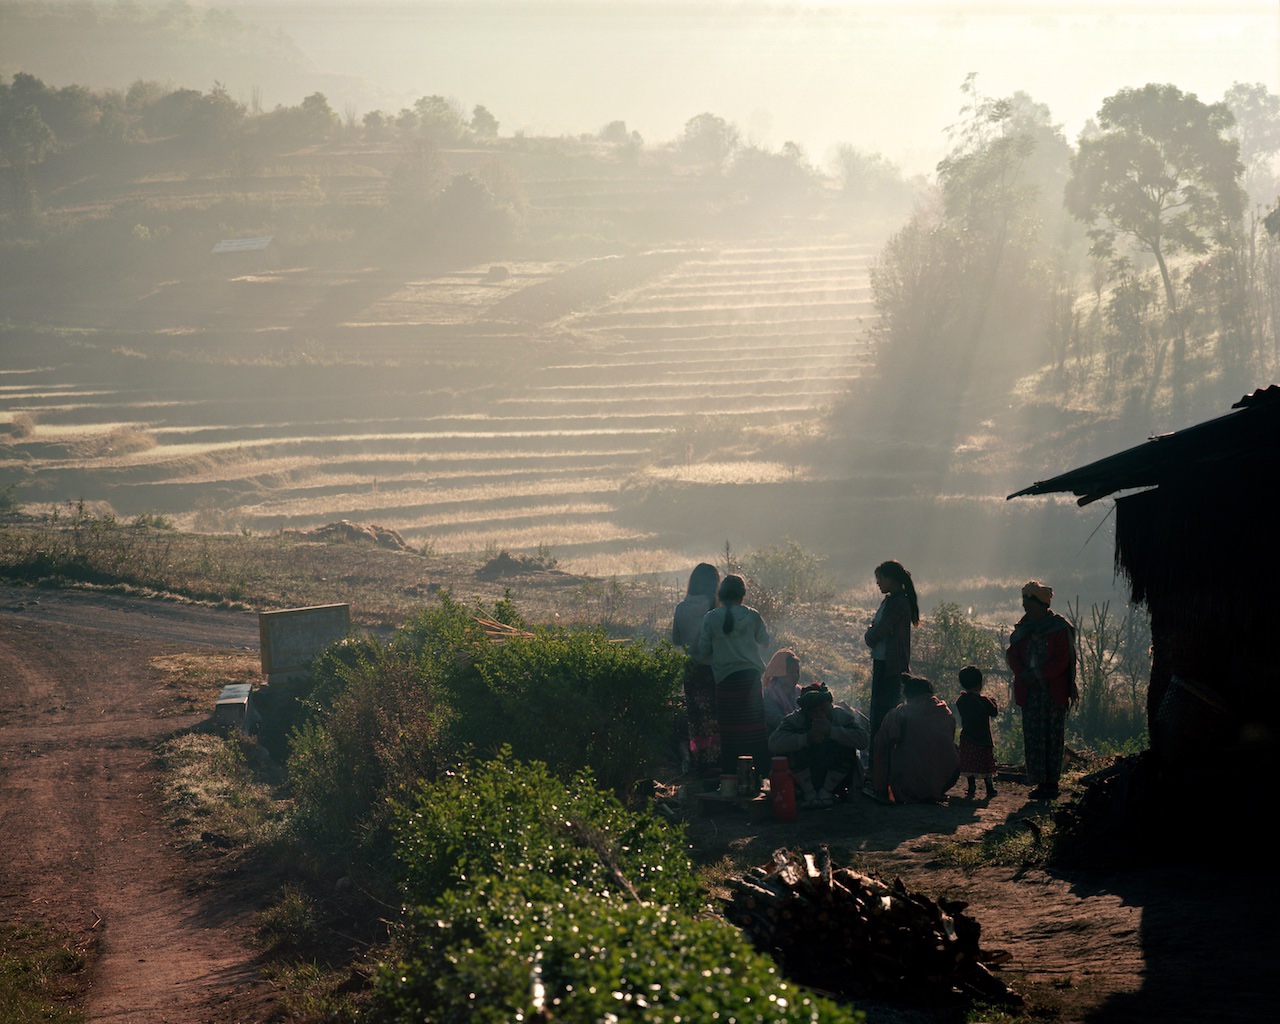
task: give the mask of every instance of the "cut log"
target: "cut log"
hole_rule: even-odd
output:
[[[809,852],[774,851],[770,862],[729,883],[733,898],[724,903],[725,918],[743,930],[757,948],[772,955],[791,979],[810,988],[834,992],[840,997],[953,1003],[959,994],[965,998],[1014,1005],[1021,1002],[987,967],[998,955],[981,951],[981,928],[962,901],[934,899],[922,893],[909,891],[899,878],[887,883],[876,876],[833,865],[826,845]]]

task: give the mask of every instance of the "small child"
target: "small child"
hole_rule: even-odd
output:
[[[976,666],[970,665],[960,670],[958,677],[962,691],[955,703],[955,709],[961,720],[962,727],[959,744],[960,772],[968,777],[967,799],[974,799],[977,777],[984,778],[987,800],[996,795],[993,779],[996,769],[990,721],[1000,713],[996,701],[982,693],[983,674]]]

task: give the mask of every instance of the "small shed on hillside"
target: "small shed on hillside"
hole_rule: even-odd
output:
[[[1203,767],[1212,750],[1230,751],[1239,768],[1270,762],[1274,772],[1280,723],[1280,591],[1280,530],[1280,386],[1273,385],[1241,398],[1228,414],[1179,431],[1152,437],[1144,443],[1090,464],[1032,484],[1008,497],[1070,492],[1084,505],[1124,490],[1134,492],[1115,499],[1115,564],[1128,581],[1132,599],[1144,603],[1151,613],[1153,657],[1147,712],[1153,751],[1168,768]]]

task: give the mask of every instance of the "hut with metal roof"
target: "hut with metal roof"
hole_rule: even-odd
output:
[[[1177,431],[1152,437],[1144,443],[1080,468],[1037,482],[1008,497],[1073,492],[1082,506],[1125,491],[1115,501],[1115,565],[1129,583],[1132,599],[1145,604],[1151,614],[1153,657],[1147,711],[1152,749],[1164,768],[1178,775],[1203,771],[1208,761],[1232,763],[1238,772],[1271,776],[1277,766],[1280,713],[1280,592],[1271,589],[1280,582],[1280,386],[1272,386],[1241,398],[1226,415]]]

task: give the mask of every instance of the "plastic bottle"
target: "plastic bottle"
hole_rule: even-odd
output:
[[[794,821],[797,814],[795,794],[795,781],[786,756],[777,756],[772,759],[770,777],[770,798],[774,817],[781,821]]]

